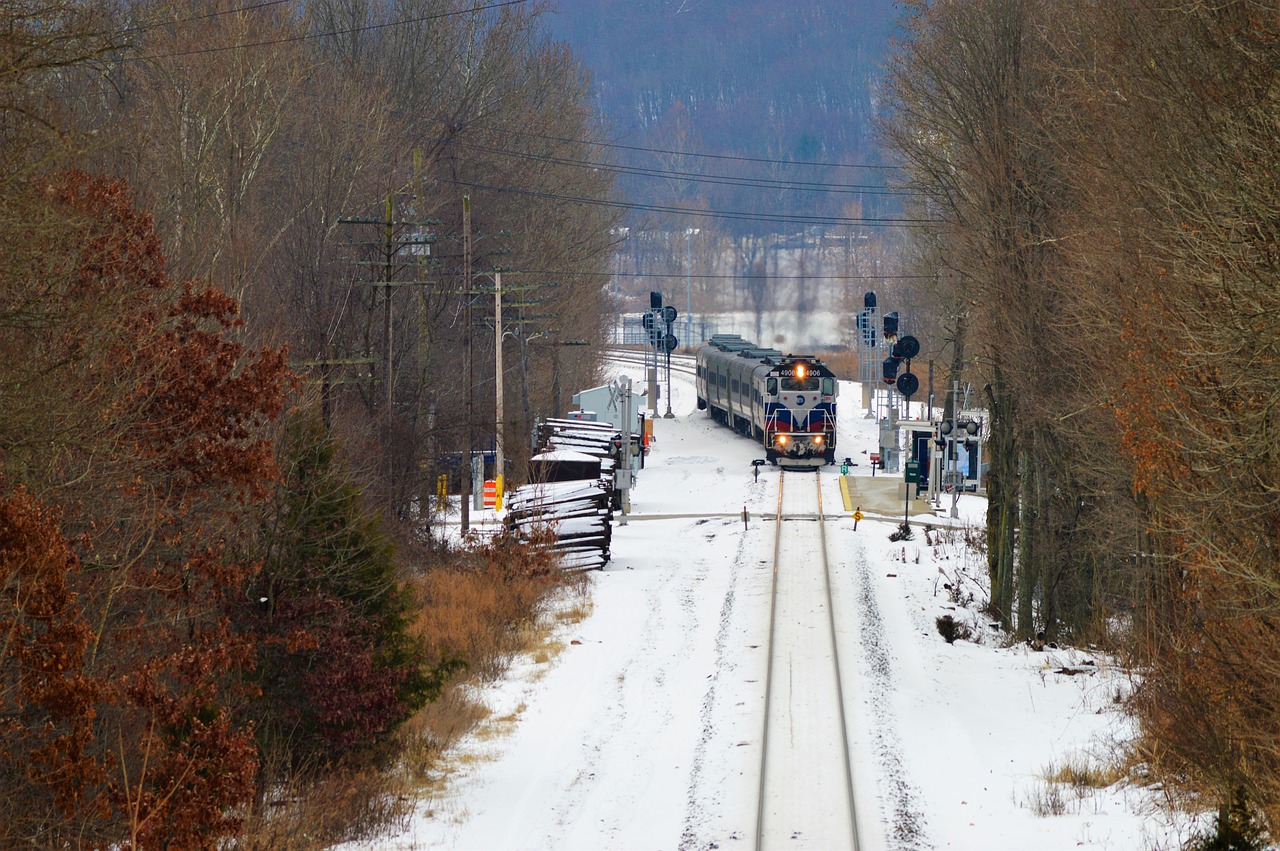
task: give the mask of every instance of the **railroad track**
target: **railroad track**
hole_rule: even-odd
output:
[[[755,847],[764,851],[776,848],[859,849],[848,729],[837,644],[836,616],[833,604],[822,501],[820,475],[806,472],[779,475],[778,509],[776,514],[765,709]]]
[[[645,350],[620,349],[613,349],[605,352],[605,358],[613,362],[640,365],[646,364],[646,354]],[[694,356],[690,355],[673,355],[671,357],[671,368],[673,373],[685,374],[692,376],[696,375],[696,368]],[[665,357],[660,353],[658,363],[660,373],[665,371],[666,366]],[[652,355],[648,355],[650,359],[648,362],[652,362]]]

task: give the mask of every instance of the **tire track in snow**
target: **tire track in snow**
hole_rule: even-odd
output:
[[[681,635],[683,652],[666,657],[678,666],[695,656],[697,613],[696,595],[703,593],[710,565],[705,561],[666,566],[665,574],[645,588],[645,619],[627,661],[621,666],[607,700],[603,701],[590,726],[591,734],[580,742],[580,768],[558,801],[550,820],[555,827],[545,835],[541,847],[560,847],[565,830],[584,820],[591,796],[596,792],[595,778],[609,766],[619,762],[619,751],[630,751],[624,755],[636,785],[648,783],[654,775],[653,754],[643,743],[657,740],[673,719],[672,703],[653,700],[652,695],[668,695],[667,677],[680,675],[679,667],[669,671],[667,663],[655,668],[651,662],[665,657],[659,651],[664,636]],[[605,827],[611,847],[618,847],[625,839],[622,813],[596,812],[587,817]]]
[[[926,819],[919,801],[920,791],[911,783],[904,770],[900,742],[895,730],[894,719],[888,708],[894,688],[893,676],[894,664],[892,655],[886,645],[885,628],[876,597],[876,593],[864,550],[859,546],[855,568],[859,587],[855,595],[859,610],[862,679],[865,687],[864,702],[872,717],[869,728],[874,744],[881,782],[880,796],[883,814],[887,815],[888,836],[893,848],[903,851],[923,851],[934,847],[928,836]]]
[[[738,656],[727,653],[739,582],[742,572],[747,569],[746,554],[749,535],[741,535],[732,562],[729,566],[730,579],[722,600],[714,649],[716,663],[711,681],[701,703],[700,712],[700,735],[694,751],[687,792],[686,812],[679,846],[680,851],[702,848],[713,849],[718,847],[717,843],[701,836],[699,828],[704,828],[708,808],[723,802],[723,785],[715,785],[708,789],[703,788],[705,767],[708,747],[718,730],[713,717],[717,706],[717,686],[720,678],[736,669]]]

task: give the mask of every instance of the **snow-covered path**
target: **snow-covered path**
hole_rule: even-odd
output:
[[[564,651],[548,662],[520,661],[482,696],[500,722],[463,744],[446,793],[421,805],[406,835],[358,847],[398,849],[721,849],[754,847],[770,585],[771,529],[758,518],[776,507],[777,470],[766,467],[754,481],[750,461],[761,455],[753,443],[715,425],[695,410],[692,384],[673,378],[673,419],[656,420],[656,443],[633,496],[631,522],[615,528],[612,565],[592,577],[593,614],[561,631]],[[980,615],[982,565],[967,565],[958,545],[938,536],[896,544],[887,540],[897,521],[863,520],[856,530],[848,519],[828,523],[840,654],[851,662],[856,686],[845,693],[863,849],[1131,849],[1173,847],[1171,828],[1142,812],[1146,793],[1117,786],[1078,797],[1045,785],[1046,769],[1107,751],[1109,736],[1124,734],[1113,701],[1126,682],[1099,658],[1099,673],[1069,678],[1052,670],[1088,655],[1080,652],[1036,653],[1023,646],[1003,647]],[[874,423],[861,417],[857,384],[842,384],[839,455],[861,462],[851,473],[870,475],[865,456],[876,447]],[[944,643],[933,621],[947,612],[985,635],[983,643]],[[830,467],[821,473],[828,515],[840,509],[838,474]],[[975,518],[983,507],[979,497],[965,496],[961,511]]]

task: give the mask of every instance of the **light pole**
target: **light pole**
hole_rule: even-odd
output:
[[[503,366],[502,290],[502,281],[501,272],[494,272],[495,288],[495,371],[496,378],[495,403],[496,421],[495,444],[495,508],[500,505],[504,481],[504,463],[503,430],[504,421],[503,394],[504,375]]]
[[[686,271],[686,325],[685,342],[687,346],[692,344],[691,284],[691,236],[701,233],[699,228],[686,228],[687,246]]]

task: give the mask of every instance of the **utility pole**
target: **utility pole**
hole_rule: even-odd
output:
[[[632,424],[636,416],[632,409],[632,389],[630,377],[624,376],[614,384],[620,394],[622,421],[618,463],[615,469],[615,487],[619,492],[619,502],[620,508],[619,525],[627,525],[630,506],[629,495],[632,479],[631,465],[632,443]]]
[[[468,533],[470,520],[470,498],[472,490],[472,458],[474,447],[473,415],[474,403],[474,375],[472,351],[472,325],[473,321],[471,287],[471,272],[470,195],[463,194],[463,230],[464,252],[463,294],[465,300],[463,342],[465,369],[466,448],[461,497],[461,531],[464,536]]]
[[[495,479],[499,489],[498,496],[501,497],[501,485],[505,480],[503,435],[504,425],[503,386],[504,382],[503,355],[502,296],[502,279],[501,272],[494,272],[495,286],[495,404],[496,408],[495,457]]]
[[[393,296],[396,287],[403,285],[422,286],[422,280],[396,280],[397,272],[405,268],[400,253],[407,248],[419,255],[416,265],[421,269],[423,256],[429,253],[429,245],[435,239],[422,233],[422,229],[440,223],[432,220],[409,221],[395,219],[395,193],[390,193],[385,198],[384,215],[381,219],[374,217],[338,217],[338,223],[344,225],[380,225],[384,231],[381,242],[364,243],[373,252],[381,252],[382,258],[356,261],[360,265],[381,271],[371,273],[372,280],[360,282],[365,285],[382,288],[384,293],[383,328],[382,380],[385,385],[383,397],[386,409],[389,413],[394,403],[393,358]],[[353,362],[348,360],[335,362]]]
[[[393,212],[393,194],[387,194],[385,205],[385,251],[384,279],[385,283],[384,314],[385,360],[384,374],[386,397],[386,411],[390,414],[393,402],[393,390],[392,369],[393,357],[392,334],[393,329],[392,318],[392,280],[394,273],[392,262],[396,252],[393,242],[394,221]]]

